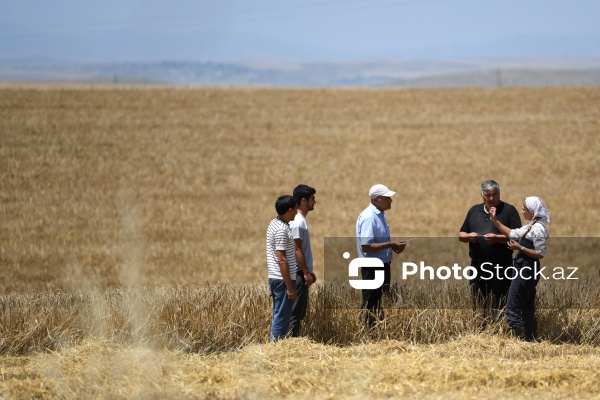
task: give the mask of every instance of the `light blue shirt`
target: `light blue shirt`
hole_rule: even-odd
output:
[[[360,257],[372,257],[379,258],[383,263],[391,262],[392,258],[392,248],[385,249],[375,253],[364,253],[362,250],[362,245],[370,245],[376,243],[390,242],[390,232],[384,212],[382,212],[371,203],[358,217],[356,227],[356,237],[358,253]]]

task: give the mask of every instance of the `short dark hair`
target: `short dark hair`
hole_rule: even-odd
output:
[[[315,189],[309,186],[302,184],[300,184],[295,187],[293,191],[293,195],[300,204],[301,199],[305,199],[308,200],[312,195],[316,193]]]
[[[296,199],[292,196],[288,195],[285,195],[278,197],[275,203],[275,208],[279,216],[284,215],[290,209],[297,207],[297,203]]]

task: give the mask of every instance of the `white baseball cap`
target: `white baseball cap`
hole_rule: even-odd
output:
[[[370,198],[372,199],[376,197],[381,196],[390,197],[396,194],[396,192],[389,190],[385,185],[381,184],[376,184],[370,188],[369,193]]]

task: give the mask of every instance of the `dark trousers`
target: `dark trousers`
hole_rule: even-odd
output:
[[[304,278],[304,274],[300,269],[297,274],[296,283],[297,281],[297,298],[292,309],[292,316],[290,322],[290,333],[292,337],[300,337],[300,332],[301,322],[304,318],[306,314],[309,298],[309,289]]]
[[[391,278],[390,262],[384,263],[384,267],[380,268],[361,268],[361,275],[363,280],[375,280],[375,270],[384,270],[384,283],[381,288],[373,289],[362,289],[362,295],[361,312],[362,318],[370,327],[374,327],[378,320],[382,320],[384,317],[384,311],[381,303],[382,293],[389,293]]]
[[[534,271],[527,268],[521,268],[518,275],[513,279],[511,283],[506,306],[506,318],[509,325],[517,337],[527,340],[532,341],[537,338],[537,322],[535,316],[535,302],[537,281],[534,277]]]
[[[506,304],[509,290],[511,283],[510,279],[505,278],[504,271],[506,268],[511,267],[513,263],[511,257],[503,260],[472,259],[471,264],[478,272],[477,277],[469,281],[472,297],[474,311],[478,309],[486,309],[501,310]],[[492,263],[484,266],[486,271],[482,270],[482,263]],[[499,264],[502,268],[498,271],[495,266]],[[490,277],[490,272],[493,273],[492,279],[483,279]]]

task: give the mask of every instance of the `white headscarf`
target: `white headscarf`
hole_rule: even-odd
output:
[[[540,217],[545,219],[547,224],[551,224],[549,212],[546,206],[540,197],[532,196],[525,199],[525,205],[528,210],[532,213],[533,217]]]

